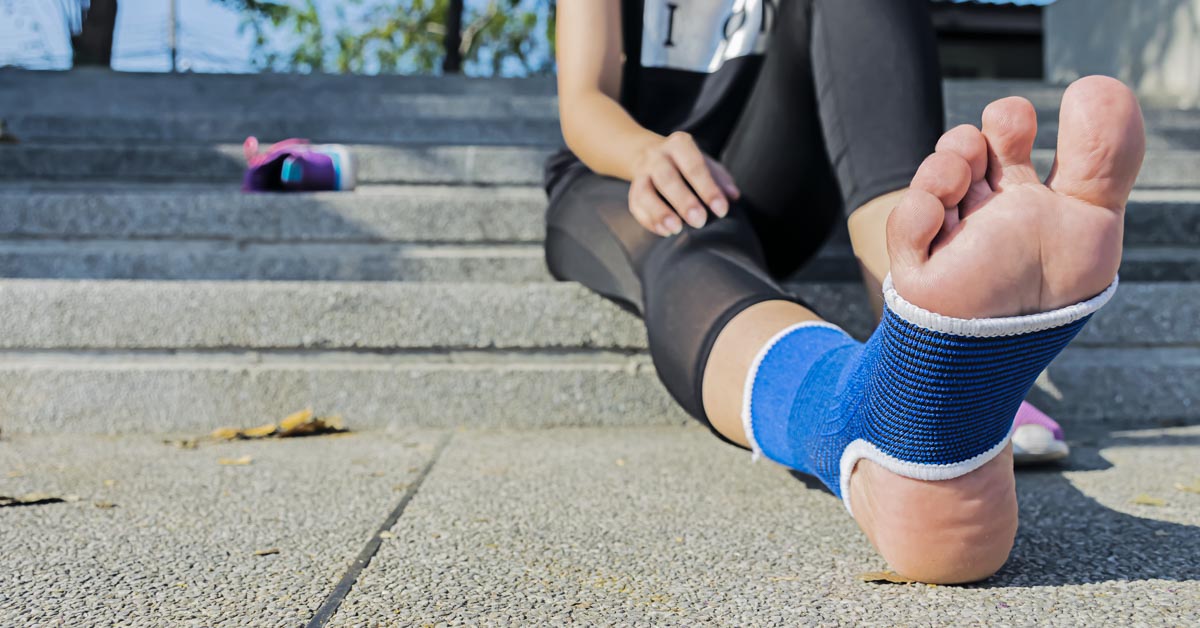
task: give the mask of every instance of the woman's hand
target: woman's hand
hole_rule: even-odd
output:
[[[681,218],[695,228],[702,227],[706,221],[705,205],[719,217],[724,217],[728,212],[730,200],[735,200],[741,195],[731,177],[721,164],[704,154],[690,135],[684,132],[676,132],[642,150],[633,164],[629,200],[630,211],[638,222],[647,229],[663,237],[678,233],[682,230]]]

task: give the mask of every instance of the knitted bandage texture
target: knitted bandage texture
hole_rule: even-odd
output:
[[[804,322],[781,331],[758,354],[747,382],[742,419],[753,450],[781,464],[819,477],[850,509],[848,485],[850,473],[858,459],[869,459],[902,476],[925,480],[943,480],[965,475],[998,455],[1009,439],[1014,413],[1039,374],[1068,343],[1116,289],[1116,280],[1106,291],[1087,301],[1047,313],[994,319],[956,319],[929,312],[907,302],[895,292],[889,277],[885,284],[886,308],[880,325],[866,343],[859,343],[833,324]]]

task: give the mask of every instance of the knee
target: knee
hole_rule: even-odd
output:
[[[954,479],[934,482],[915,480],[896,475],[869,461],[860,462],[851,479],[852,504],[857,522],[893,570],[905,577],[925,583],[954,584],[983,580],[997,572],[1009,558],[1019,522],[1010,448],[972,473]]]

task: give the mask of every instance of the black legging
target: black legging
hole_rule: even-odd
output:
[[[742,114],[719,156],[743,194],[724,219],[710,218],[706,225],[664,239],[640,227],[628,210],[628,182],[595,174],[579,163],[556,185],[547,210],[546,260],[556,279],[577,281],[642,316],[647,327],[650,351],[659,376],[672,396],[692,415],[707,424],[700,391],[705,365],[716,336],[733,316],[756,302],[777,299],[796,301],[778,282],[798,269],[821,246],[845,208],[851,211],[874,197],[905,187],[924,158],[932,151],[943,127],[943,106],[934,38],[925,0],[794,0],[783,3],[759,74]]]

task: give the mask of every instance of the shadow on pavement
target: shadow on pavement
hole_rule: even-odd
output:
[[[1157,432],[1144,436],[1125,431],[1111,434],[1094,433],[1078,442],[1072,441],[1072,453],[1066,465],[1022,468],[1016,472],[1020,522],[1014,550],[1005,566],[989,580],[966,587],[970,588],[1022,587],[1075,585],[1113,581],[1164,580],[1181,582],[1200,579],[1200,527],[1137,516],[1112,509],[1078,489],[1064,472],[1102,472],[1116,467],[1101,451],[1119,447],[1200,447],[1200,433],[1174,434]],[[1173,477],[1200,478],[1200,463],[1191,469],[1162,469],[1165,486],[1169,487]],[[817,478],[791,470],[791,475],[810,489],[831,493]],[[1175,491],[1161,496],[1175,502],[1192,499],[1200,501],[1200,496]],[[1130,500],[1136,493],[1117,487],[1114,492],[1127,493]]]

